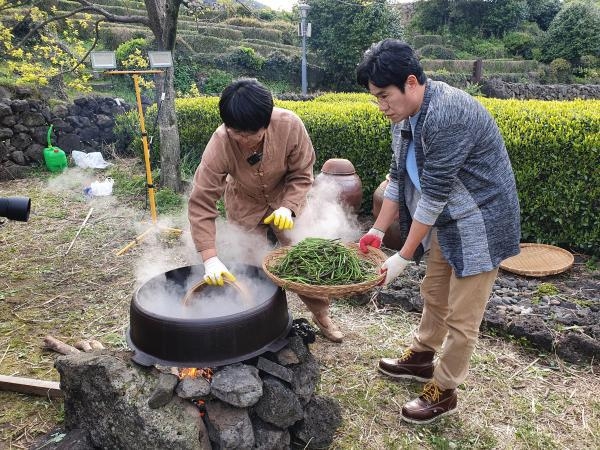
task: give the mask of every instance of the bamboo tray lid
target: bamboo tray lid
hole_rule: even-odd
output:
[[[574,260],[574,256],[568,251],[558,247],[550,245],[533,243],[520,243],[521,253],[502,261],[500,268],[507,271],[521,275],[528,276],[546,276],[561,273],[569,269],[573,264]]]

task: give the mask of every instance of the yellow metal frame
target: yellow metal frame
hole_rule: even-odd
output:
[[[146,174],[146,179],[151,216],[153,226],[139,235],[130,243],[115,254],[121,256],[133,247],[143,241],[147,236],[157,226],[157,215],[154,189],[151,168],[149,147],[142,103],[141,100],[141,92],[139,84],[140,75],[147,74],[154,74],[163,73],[163,70],[116,70],[104,72],[108,75],[131,75],[133,79],[135,91],[142,141]],[[182,230],[171,228],[161,227],[161,231],[180,235]]]

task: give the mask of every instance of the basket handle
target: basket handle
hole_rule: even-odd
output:
[[[234,287],[239,293],[243,302],[247,305],[250,305],[252,302],[249,290],[248,291],[247,287],[238,281],[231,281],[224,278],[224,282]],[[183,298],[182,303],[185,307],[193,295],[207,287],[207,283],[202,279],[191,287],[188,290]]]
[[[188,289],[188,290],[183,298],[182,303],[185,307],[187,304],[191,297],[197,292],[205,288],[206,287],[206,283],[202,278],[202,280],[193,285],[192,287]]]

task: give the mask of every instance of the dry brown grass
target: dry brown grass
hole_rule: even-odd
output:
[[[361,304],[339,300],[333,306],[333,315],[347,335],[343,344],[332,344],[319,336],[311,348],[322,365],[321,394],[334,397],[341,402],[344,421],[333,446],[337,449],[472,449],[577,449],[600,448],[600,404],[596,395],[600,390],[596,367],[577,367],[564,364],[552,355],[541,355],[499,338],[484,335],[474,355],[470,374],[459,393],[459,413],[432,425],[422,427],[406,424],[399,419],[402,404],[419,393],[420,384],[390,381],[377,373],[375,366],[378,357],[397,355],[417,326],[419,317],[399,310],[378,308],[374,303]],[[71,344],[82,338],[96,338],[111,350],[125,348],[124,333],[128,324],[128,306],[138,278],[196,262],[187,235],[175,241],[162,235],[153,237],[119,258],[114,253],[147,227],[148,212],[131,208],[114,198],[86,201],[81,193],[81,183],[92,175],[68,171],[71,181],[52,190],[46,177],[0,183],[0,196],[24,195],[32,198],[32,215],[28,223],[6,222],[0,229],[0,374],[59,380],[53,364],[56,355],[42,348],[43,336],[51,334]],[[27,448],[35,438],[56,426],[62,419],[62,402],[9,392],[0,392],[0,448]],[[310,317],[297,298],[290,294],[290,306],[295,317]],[[66,251],[90,208],[95,209],[66,257]],[[186,221],[179,218],[168,224],[183,228]],[[143,171],[139,166],[125,165],[133,173]]]
[[[459,392],[459,413],[427,426],[415,426],[400,421],[400,414],[403,403],[419,395],[420,383],[393,381],[377,373],[374,366],[381,356],[395,356],[409,341],[409,337],[418,324],[419,316],[395,310],[376,309],[373,305],[357,306],[339,304],[333,308],[337,319],[348,333],[345,341],[339,347],[319,339],[312,350],[324,365],[320,392],[338,398],[344,406],[344,423],[334,447],[360,449],[415,448],[562,449],[600,448],[600,406],[596,394],[600,386],[595,367],[580,368],[566,365],[553,356],[541,356],[499,338],[483,336],[473,357],[470,374]]]

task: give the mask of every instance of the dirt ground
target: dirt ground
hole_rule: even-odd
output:
[[[399,419],[402,404],[419,394],[420,384],[393,382],[376,373],[375,364],[379,357],[398,355],[418,323],[419,315],[369,302],[338,301],[332,305],[332,314],[347,336],[342,344],[334,344],[319,337],[310,348],[321,364],[322,374],[318,393],[336,398],[342,406],[344,422],[337,434],[333,449],[461,448],[510,449],[577,449],[600,448],[600,404],[596,394],[600,389],[597,363],[583,367],[566,364],[554,355],[525,348],[504,338],[484,334],[473,357],[470,375],[459,391],[459,413],[430,426],[419,427],[406,424]],[[115,254],[150,227],[148,211],[136,208],[113,197],[89,199],[83,195],[83,187],[101,174],[71,169],[61,176],[42,176],[0,183],[0,196],[28,196],[33,200],[29,222],[4,221],[0,230],[0,374],[54,381],[60,380],[53,364],[57,354],[43,348],[43,338],[49,334],[70,344],[82,339],[97,339],[111,351],[124,351],[130,299],[135,288],[151,276],[181,266],[200,263],[188,235],[185,216],[161,217],[159,223],[145,239],[120,256]],[[37,439],[62,423],[62,401],[6,391],[0,393],[0,448],[30,448]],[[289,294],[289,304],[294,317],[310,317],[297,298]],[[160,231],[166,226],[185,230],[180,238]],[[88,222],[81,227],[89,212]]]

